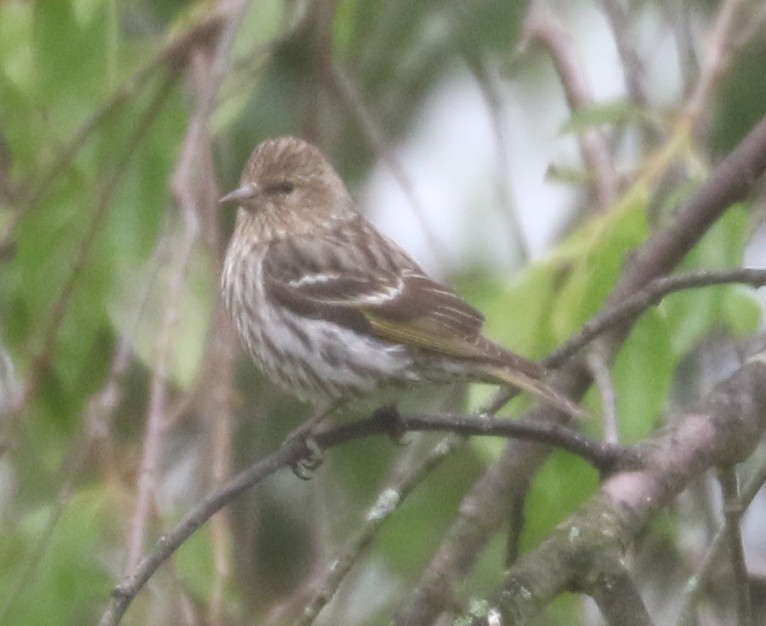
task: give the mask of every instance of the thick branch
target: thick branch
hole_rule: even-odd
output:
[[[509,571],[501,588],[494,593],[489,604],[504,616],[508,623],[524,623],[535,615],[557,595],[585,578],[598,575],[597,562],[602,551],[618,549],[630,544],[659,510],[665,506],[699,475],[713,467],[730,466],[747,458],[753,451],[766,428],[766,358],[762,355],[749,361],[729,379],[716,387],[699,405],[682,416],[676,424],[661,431],[638,446],[636,450],[642,460],[642,468],[616,475],[606,481],[599,492],[534,551],[527,554]],[[472,624],[487,624],[477,617]]]
[[[525,487],[546,456],[539,447],[532,447],[511,441],[497,460],[467,494],[460,505],[461,514],[456,519],[411,596],[400,610],[395,623],[401,626],[418,626],[432,623],[445,608],[453,603],[453,589],[471,569],[494,531],[503,523],[509,505]],[[766,118],[765,116],[715,170],[668,226],[658,231],[635,253],[602,310],[602,314],[616,307],[655,279],[672,271],[717,219],[721,217],[732,203],[745,199],[766,168]],[[582,362],[576,362],[565,368],[556,381],[562,391],[574,399],[582,396],[590,384],[590,377]],[[631,326],[630,319],[604,336],[605,356],[613,358]],[[535,409],[528,417],[545,417]],[[465,512],[482,511],[481,519]]]

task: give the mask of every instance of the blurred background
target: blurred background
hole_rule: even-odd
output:
[[[220,264],[235,216],[216,200],[235,186],[251,149],[264,138],[290,133],[307,138],[325,150],[369,218],[435,275],[448,281],[485,314],[490,337],[531,358],[541,358],[576,332],[598,310],[634,249],[679,206],[766,109],[766,8],[759,0],[592,1],[356,0],[121,0],[0,1],[0,624],[95,624],[113,588],[157,539],[218,484],[271,451],[307,416],[307,408],[268,383],[244,355],[218,299]],[[414,436],[405,447],[377,437],[333,449],[309,483],[283,471],[248,492],[200,529],[156,574],[128,611],[125,624],[291,624],[296,622],[333,562],[368,521],[368,511],[383,490],[411,470],[442,436]],[[737,367],[749,350],[762,345],[762,302],[753,288],[727,286],[677,293],[641,317],[610,370],[619,421],[589,426],[590,433],[630,443],[639,441]],[[316,624],[387,624],[438,547],[465,494],[502,444],[475,439],[428,473],[372,538]],[[696,570],[723,515],[715,486],[702,479],[650,526],[631,560],[656,623],[675,623],[683,584]],[[531,549],[591,494],[598,485],[597,472],[569,454],[554,453],[529,487],[516,552]],[[684,262],[684,270],[764,264],[763,205],[760,197],[730,209]],[[505,569],[507,528],[501,528],[461,588],[465,599],[485,596]],[[700,624],[734,623],[726,562],[711,574],[695,609]],[[764,502],[755,502],[745,520],[747,559],[754,586],[762,585],[766,569]],[[558,598],[540,624],[599,623],[590,602],[574,595]],[[456,412],[480,405],[492,389],[456,389],[441,405]],[[593,391],[586,401],[599,414],[600,397]]]

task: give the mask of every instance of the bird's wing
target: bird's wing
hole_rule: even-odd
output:
[[[280,304],[296,314],[311,318],[329,320],[362,333],[368,333],[388,341],[415,346],[434,353],[479,362],[486,380],[515,386],[528,391],[561,410],[577,417],[587,415],[579,406],[541,381],[546,372],[542,366],[504,349],[482,336],[483,315],[448,287],[429,278],[409,256],[395,244],[364,224],[357,223],[356,228],[340,229],[333,233],[272,242],[263,262],[264,288]]]
[[[365,224],[355,221],[348,229],[340,228],[332,233],[272,242],[264,262],[264,281],[267,291],[282,305],[300,315],[331,320],[361,332],[368,332],[384,339],[404,343],[447,355],[465,358],[488,359],[487,346],[495,346],[481,336],[483,316],[448,287],[429,278],[403,250]],[[500,361],[504,360],[499,352],[494,356]]]

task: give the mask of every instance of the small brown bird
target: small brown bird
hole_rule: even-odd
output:
[[[247,350],[268,377],[304,400],[312,401],[322,416],[350,398],[366,395],[388,386],[468,380],[510,385],[530,392],[568,414],[583,415],[583,409],[540,381],[547,374],[543,367],[498,346],[482,335],[483,315],[446,286],[430,278],[406,252],[374,228],[357,209],[341,178],[317,148],[293,136],[266,140],[255,148],[243,172],[240,187],[222,198],[220,202],[239,204],[235,230],[228,247],[222,277],[223,298]]]

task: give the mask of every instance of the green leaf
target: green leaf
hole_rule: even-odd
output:
[[[728,290],[723,303],[723,316],[729,328],[737,337],[742,338],[748,337],[757,331],[762,319],[763,312],[761,303],[752,289],[731,286]]]
[[[49,526],[53,506],[44,506],[24,514],[13,527],[4,527],[0,535],[0,606],[8,608],[4,623],[31,626],[47,626],[51,624],[87,624],[96,623],[102,603],[108,598],[113,582],[112,576],[106,570],[103,559],[105,528],[119,518],[115,511],[126,509],[117,491],[104,485],[99,489],[81,491],[69,499],[62,516],[55,525],[48,545],[44,546],[44,532]],[[41,554],[41,561],[34,566],[30,579],[22,586],[17,585],[20,576],[25,572],[30,558],[37,553]]]
[[[556,450],[546,461],[536,474],[525,504],[525,525],[522,540],[522,550],[526,552],[540,543],[559,523],[577,510],[598,487],[598,472],[579,458],[571,454]]]
[[[205,251],[198,245],[192,255],[186,276],[181,280],[179,293],[174,294],[173,302],[168,301],[169,280],[175,281],[176,261],[159,266],[149,265],[140,272],[131,274],[126,273],[110,298],[109,314],[119,332],[130,339],[134,350],[150,369],[155,369],[159,358],[167,358],[158,352],[159,338],[166,332],[171,332],[169,344],[170,356],[167,363],[168,374],[172,380],[182,387],[188,387],[194,380],[205,348],[212,300],[210,289],[210,267]],[[166,315],[169,306],[175,307],[176,322],[166,329]]]
[[[211,600],[210,595],[214,587],[215,577],[219,575],[214,558],[214,549],[225,549],[225,562],[232,562],[234,558],[234,548],[231,544],[231,539],[229,535],[224,536],[227,545],[215,544],[214,530],[212,523],[207,523],[200,528],[187,539],[174,556],[174,563],[184,583],[184,588],[203,606],[209,606]],[[241,623],[242,615],[241,607],[233,593],[224,593],[224,612],[234,621],[235,616]]]
[[[495,341],[510,349],[531,358],[541,357],[554,346],[547,325],[558,278],[555,268],[545,265],[534,265],[518,273],[507,283],[496,277],[488,276],[486,272],[475,272],[458,277],[454,282],[459,293],[483,312],[486,318],[485,333]]]
[[[675,353],[680,356],[686,354],[710,329],[713,325],[722,321],[725,314],[725,303],[735,287],[718,286],[692,289],[668,296],[660,305],[668,320]],[[737,206],[730,209],[708,232],[690,253],[679,268],[679,272],[710,268],[723,269],[741,266],[746,243],[749,237],[749,215],[743,206]]]
[[[738,267],[742,265],[744,249],[749,239],[751,232],[748,206],[744,204],[737,204],[728,209],[724,215],[711,227],[697,245],[689,254],[681,265],[680,270],[693,269],[716,268],[721,269]]]
[[[578,133],[596,126],[624,123],[637,123],[653,127],[657,122],[656,118],[650,112],[643,108],[626,101],[617,101],[597,104],[575,110],[561,128],[560,134]]]
[[[678,360],[673,350],[672,338],[665,317],[656,310],[649,310],[636,323],[620,351],[611,371],[611,379],[616,394],[618,426],[621,441],[632,443],[638,441],[653,431],[667,404],[673,376]]]
[[[92,109],[93,100],[110,84],[107,77],[107,62],[110,57],[107,38],[115,35],[108,12],[106,2],[101,2],[99,10],[75,11],[74,3],[66,0],[41,0],[35,3],[33,36],[38,84],[38,99],[50,113],[50,129],[55,137],[63,137],[62,131],[76,127]]]
[[[377,544],[389,563],[398,570],[411,574],[418,571],[437,547],[443,532],[447,530],[453,521],[456,508],[464,496],[465,491],[480,474],[481,466],[471,454],[458,454],[452,456],[411,493],[394,515],[383,525]]]
[[[553,259],[562,254],[572,255],[571,267],[567,279],[558,291],[550,327],[559,343],[570,336],[599,309],[610,292],[622,270],[627,254],[645,239],[647,232],[644,198],[640,197],[628,204],[617,206],[609,212],[593,220],[567,240],[552,255]]]

